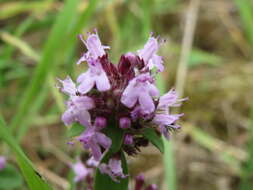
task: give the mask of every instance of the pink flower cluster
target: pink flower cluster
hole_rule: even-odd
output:
[[[89,33],[85,41],[80,34],[80,38],[87,48],[87,52],[84,53],[77,63],[78,64],[85,62],[88,64],[88,70],[80,75],[74,83],[69,76],[64,80],[58,80],[62,83],[61,91],[70,97],[66,104],[68,108],[62,116],[63,122],[67,125],[77,122],[86,127],[85,131],[77,139],[82,143],[84,148],[91,151],[93,159],[99,162],[106,151],[110,149],[112,141],[106,134],[106,130],[113,125],[123,131],[124,135],[122,142],[121,149],[130,155],[135,154],[139,151],[139,146],[145,146],[148,141],[142,134],[142,130],[146,128],[152,128],[169,139],[169,129],[177,129],[180,127],[175,122],[184,114],[171,114],[169,108],[179,106],[184,99],[179,99],[174,89],[171,90],[163,96],[159,96],[159,91],[156,86],[155,81],[155,75],[164,70],[163,60],[162,57],[157,55],[158,50],[161,44],[158,39],[151,35],[143,49],[137,51],[137,53],[127,53],[122,55],[117,65],[111,63],[106,52],[109,47],[102,44],[96,31],[93,33]],[[113,156],[106,165],[105,163],[98,165],[102,173],[106,173],[115,180],[126,177],[123,173],[120,160]]]

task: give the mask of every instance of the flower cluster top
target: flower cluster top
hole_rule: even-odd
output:
[[[180,128],[175,122],[184,114],[171,114],[169,108],[179,106],[184,99],[179,99],[174,89],[172,89],[163,96],[159,96],[159,91],[155,84],[155,75],[164,70],[163,61],[162,57],[156,54],[161,44],[158,39],[151,35],[148,40],[143,49],[137,51],[137,53],[127,53],[122,55],[117,65],[111,63],[106,52],[111,47],[103,46],[96,31],[93,33],[89,33],[85,41],[80,34],[80,38],[87,48],[87,52],[82,55],[77,64],[85,62],[88,64],[88,70],[80,75],[74,83],[69,76],[64,80],[59,80],[62,84],[61,91],[69,96],[67,103],[67,109],[62,116],[63,122],[67,125],[77,122],[86,127],[85,131],[77,138],[83,144],[84,148],[90,150],[92,155],[92,159],[99,162],[104,154],[112,146],[112,140],[106,135],[106,131],[112,124],[122,130],[124,134],[122,141],[121,149],[130,155],[136,154],[141,146],[146,146],[148,141],[142,133],[143,129],[148,128],[152,128],[158,133],[169,139],[169,130]],[[111,158],[107,165],[103,163],[98,166],[102,173],[106,173],[115,180],[126,177],[122,172],[120,160],[116,156]]]

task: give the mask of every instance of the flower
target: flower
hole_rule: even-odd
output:
[[[138,49],[138,53],[139,57],[143,59],[145,63],[145,65],[149,68],[147,69],[152,69],[153,67],[157,67],[158,71],[161,72],[164,70],[163,61],[161,56],[159,56],[156,54],[159,48],[159,44],[157,39],[155,37],[151,36],[150,35],[149,39],[145,45],[143,49],[139,50]]]
[[[89,92],[96,84],[96,88],[101,92],[109,90],[111,86],[106,74],[101,65],[99,58],[105,55],[106,54],[104,50],[110,48],[107,46],[103,46],[96,31],[94,32],[96,33],[88,33],[88,36],[86,42],[80,34],[79,37],[83,42],[86,46],[88,50],[79,60],[77,64],[79,64],[82,62],[87,61],[89,68],[86,72],[82,74],[78,77],[77,82],[81,84],[78,87],[78,91],[83,94]]]
[[[63,86],[59,88],[62,92],[70,96],[69,100],[66,102],[68,109],[63,113],[62,118],[63,121],[65,125],[69,125],[76,121],[85,126],[89,126],[90,124],[90,115],[88,111],[94,107],[94,104],[92,99],[86,96],[79,96],[77,95],[78,91],[75,84],[71,79],[72,78],[68,77],[64,80],[59,80]]]
[[[79,63],[89,60],[87,59],[91,59],[95,60],[99,57],[103,57],[101,56],[105,55],[105,49],[111,49],[109,48],[111,47],[102,45],[102,44],[99,38],[97,31],[94,32],[96,33],[88,33],[88,36],[86,42],[83,38],[82,35],[79,35],[80,40],[83,42],[88,50],[87,52],[83,54],[83,55],[79,60],[77,63],[77,64],[81,64]]]
[[[152,121],[154,123],[158,125],[159,126],[158,130],[168,139],[169,139],[169,132],[168,134],[169,128],[178,129],[181,127],[177,125],[175,123],[180,117],[184,115],[185,114],[170,114],[169,112],[169,108],[172,107],[177,107],[181,105],[181,102],[186,100],[186,98],[184,99],[178,99],[178,96],[174,88],[167,93],[160,97],[156,113]]]
[[[80,135],[79,140],[83,144],[84,148],[91,150],[93,156],[96,161],[98,161],[101,159],[102,153],[101,147],[102,147],[106,150],[108,150],[111,145],[111,139],[106,136],[106,135],[99,131],[93,126],[89,127],[87,127],[85,131]]]
[[[84,73],[80,75],[77,79],[77,82],[81,84],[78,87],[78,91],[83,94],[85,94],[91,90],[94,86],[95,85],[98,90],[102,92],[105,91],[109,90],[111,86],[106,74],[102,67],[100,62],[97,60],[89,59],[91,60],[88,60],[89,69]]]
[[[80,36],[81,40],[87,48],[87,52],[84,53],[77,63],[86,62],[88,65],[88,69],[77,77],[77,81],[73,82],[69,76],[64,80],[58,80],[62,83],[61,91],[70,97],[66,103],[67,108],[62,117],[63,122],[67,125],[77,122],[86,127],[84,132],[76,138],[83,144],[83,147],[91,152],[91,158],[89,162],[94,166],[99,168],[101,172],[109,175],[113,180],[118,181],[126,176],[123,172],[121,166],[121,161],[114,156],[125,152],[130,156],[135,155],[141,151],[140,147],[147,146],[150,140],[144,133],[145,129],[149,128],[169,139],[170,131],[180,128],[177,122],[184,114],[171,114],[172,107],[180,106],[185,99],[179,99],[174,88],[161,97],[155,83],[156,75],[164,69],[162,57],[157,54],[160,44],[159,40],[151,35],[143,48],[135,53],[131,52],[121,55],[120,59],[117,65],[111,62],[106,51],[110,47],[102,45],[96,30],[94,33],[88,33],[86,41]],[[100,163],[103,155],[109,155],[109,159],[108,163]],[[146,188],[146,190],[155,190],[157,186],[151,185]],[[111,147],[112,143],[117,144],[118,149],[114,151],[114,146]],[[113,135],[120,137],[110,139]],[[111,148],[112,151],[107,151]]]
[[[121,161],[119,159],[115,158],[111,158],[109,161],[109,163],[107,164],[104,163],[100,164],[99,168],[102,174],[108,174],[115,182],[119,182],[118,178],[125,178],[128,176],[124,174],[123,173],[121,165]]]
[[[79,159],[79,161],[72,165],[71,166],[75,174],[75,176],[74,181],[77,182],[84,180],[85,180],[88,175],[91,175],[92,171],[92,169],[91,168],[87,168]]]
[[[90,124],[90,115],[88,111],[88,110],[93,108],[93,100],[90,98],[86,96],[73,96],[68,100],[67,105],[68,109],[64,112],[62,116],[62,120],[64,121],[65,125],[69,125],[76,121],[85,126],[89,126]]]
[[[4,156],[0,156],[0,171],[4,169],[6,165],[6,158]]]
[[[155,85],[153,83],[153,78],[147,73],[143,74],[141,74],[136,77],[130,81],[128,85],[124,91],[121,98],[121,102],[126,106],[129,108],[131,108],[138,102],[142,111],[142,113],[146,114],[150,114],[151,113],[155,110],[155,106],[152,97],[158,96],[159,92]]]
[[[65,80],[57,79],[61,82],[62,86],[63,87],[59,87],[63,93],[64,93],[70,96],[75,96],[77,92],[76,86],[75,84],[69,76],[67,76]]]

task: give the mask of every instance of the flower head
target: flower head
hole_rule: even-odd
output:
[[[155,82],[156,75],[164,69],[162,56],[156,55],[161,43],[152,35],[142,49],[135,53],[129,52],[121,56],[117,66],[110,61],[106,51],[110,47],[102,45],[97,32],[93,33],[89,33],[85,41],[81,35],[80,38],[86,46],[87,50],[77,63],[86,62],[89,68],[77,78],[77,82],[73,82],[68,76],[65,80],[60,80],[62,87],[60,88],[62,92],[69,96],[67,103],[67,109],[62,116],[63,121],[67,126],[76,121],[87,128],[78,138],[85,149],[90,150],[92,159],[101,172],[110,175],[115,182],[127,176],[122,171],[120,160],[111,155],[108,163],[100,163],[102,157],[111,148],[112,143],[117,143],[119,148],[115,154],[121,153],[123,151],[130,155],[136,155],[140,150],[140,146],[148,146],[149,140],[143,133],[144,129],[149,128],[162,135],[169,139],[171,129],[178,129],[179,125],[176,123],[183,114],[171,114],[171,108],[178,106],[186,99],[179,99],[174,89],[160,97],[158,89]],[[110,138],[112,131],[118,131],[120,139],[118,142],[113,142]],[[156,190],[155,186],[151,186],[147,189]],[[154,66],[158,70],[153,70]]]

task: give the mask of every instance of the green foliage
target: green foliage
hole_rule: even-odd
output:
[[[45,181],[34,168],[31,162],[26,156],[17,143],[14,138],[10,133],[10,132],[5,124],[5,123],[1,117],[0,115],[0,138],[6,143],[7,143],[10,148],[15,154],[17,162],[25,178],[28,185],[31,190],[52,190],[49,186]]]
[[[253,5],[251,0],[234,0],[235,3],[238,8],[239,12],[242,22],[244,30],[249,41],[252,47],[253,45]]]
[[[206,64],[214,66],[216,66],[220,64],[222,59],[218,56],[210,53],[208,52],[202,51],[197,49],[193,49],[189,57],[189,59],[188,63],[190,67],[197,66],[202,64]]]
[[[164,153],[164,144],[161,136],[160,136],[156,133],[155,129],[149,128],[147,128],[143,130],[143,133],[146,138],[155,146],[158,148],[161,153]]]
[[[14,166],[7,164],[5,168],[4,169],[0,171],[0,190],[10,190],[15,188],[19,188],[23,184],[23,180],[19,172]]]
[[[241,176],[242,179],[239,188],[240,186],[240,190],[251,190],[252,188],[252,181],[253,173],[252,175],[253,167],[253,106],[252,104],[251,109],[250,115],[251,121],[250,123],[251,125],[249,129],[249,140],[247,144],[248,148],[248,154],[249,152],[248,158],[242,167],[242,171]]]
[[[66,36],[68,30],[69,24],[72,20],[75,15],[75,11],[76,11],[79,0],[67,0],[62,12],[59,15],[47,40],[40,60],[30,84],[28,86],[20,103],[16,114],[11,124],[11,128],[14,129],[22,122],[24,117],[28,112],[31,105],[36,99],[39,93],[41,88],[44,84],[43,83],[48,75],[52,70],[53,65],[56,63],[56,57],[57,53],[62,47],[62,41]]]
[[[80,135],[85,129],[86,128],[78,123],[74,123],[67,132],[67,136],[70,137],[75,137]]]

